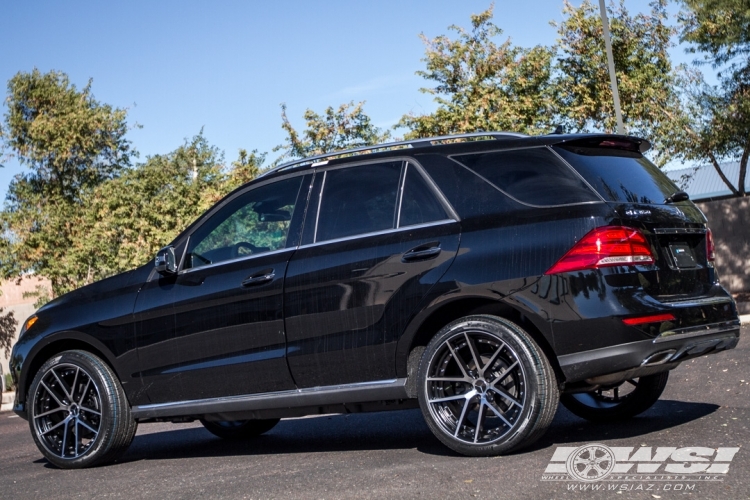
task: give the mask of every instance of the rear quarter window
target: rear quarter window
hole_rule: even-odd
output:
[[[536,206],[553,206],[602,201],[579,176],[554,153],[546,147],[451,156],[452,158],[487,180],[498,189],[513,198],[525,204]]]
[[[569,163],[594,187],[605,200],[615,202],[654,204],[664,204],[665,199],[680,190],[659,168],[639,153],[629,153],[603,148],[567,148],[557,146],[553,148]]]

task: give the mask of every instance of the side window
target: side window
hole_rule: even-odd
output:
[[[258,254],[285,248],[291,220],[303,176],[298,176],[254,189],[234,199],[215,214],[190,237],[186,267],[197,267],[255,254]]]
[[[553,206],[595,201],[601,201],[591,189],[558,157],[547,148],[535,148],[455,156],[454,159],[488,180],[498,188],[521,202],[537,206]]]
[[[402,161],[397,161],[368,165],[364,165],[326,171],[317,224],[315,241],[324,241],[354,235],[389,229],[395,227],[395,217],[397,193],[402,165]]]
[[[435,197],[422,176],[415,167],[407,164],[398,226],[402,227],[446,219],[448,218],[447,214],[442,206]]]

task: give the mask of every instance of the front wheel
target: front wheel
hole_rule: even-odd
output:
[[[559,399],[559,392],[554,373],[549,362],[540,348],[527,332],[512,322],[495,316],[477,315],[460,319],[444,327],[431,341],[422,355],[419,370],[419,403],[426,422],[437,438],[454,451],[468,456],[489,456],[508,452],[531,444],[544,433],[554,417]]]
[[[207,430],[216,436],[225,439],[247,439],[258,436],[272,429],[281,420],[277,418],[275,419],[263,419],[251,420],[229,421],[209,421],[202,419],[200,421]]]
[[[71,469],[88,467],[114,461],[129,447],[138,426],[132,417],[131,410],[120,383],[111,368],[98,357],[88,352],[76,350],[63,352],[51,358],[40,368],[31,384],[27,402],[30,429],[36,445],[49,462],[61,468]]]
[[[601,388],[595,391],[580,393],[564,394],[561,398],[562,404],[570,411],[576,415],[592,422],[606,422],[623,420],[631,418],[647,410],[658,400],[666,386],[669,372],[664,372],[658,374],[627,380],[616,386]]]

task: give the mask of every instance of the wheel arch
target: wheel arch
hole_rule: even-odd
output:
[[[20,400],[25,406],[25,400],[28,395],[28,391],[37,372],[47,360],[62,352],[72,350],[82,350],[97,356],[105,362],[115,374],[119,374],[112,355],[106,347],[95,339],[83,335],[77,332],[65,332],[60,334],[29,354],[29,359],[25,360],[23,370],[19,382]]]
[[[399,343],[397,350],[396,370],[397,376],[407,378],[407,392],[411,398],[416,396],[416,375],[422,352],[432,338],[446,325],[462,317],[480,314],[487,314],[503,318],[515,323],[524,329],[540,347],[550,363],[560,385],[565,379],[554,350],[550,331],[545,332],[526,314],[505,302],[491,298],[479,296],[463,297],[444,301],[429,308],[427,312],[414,318],[407,328]]]

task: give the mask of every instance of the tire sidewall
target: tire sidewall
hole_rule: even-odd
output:
[[[430,341],[421,359],[418,372],[418,398],[421,410],[429,427],[439,440],[453,450],[465,455],[478,456],[496,455],[517,448],[534,429],[533,423],[539,415],[539,387],[543,380],[534,361],[541,351],[530,344],[531,340],[517,325],[494,317],[475,316],[461,319],[446,326]],[[490,443],[474,445],[454,438],[434,419],[431,406],[428,402],[428,395],[427,379],[429,368],[440,347],[446,341],[469,331],[481,331],[502,340],[516,353],[524,375],[525,394],[524,407],[512,429],[497,441]]]
[[[27,407],[29,411],[29,425],[34,442],[48,461],[61,468],[82,468],[90,466],[99,461],[101,456],[106,453],[110,446],[118,424],[116,407],[117,402],[112,393],[112,384],[116,383],[108,372],[101,361],[87,353],[79,351],[66,351],[51,358],[38,370],[32,382],[27,398]],[[64,459],[55,455],[38,436],[35,426],[35,397],[42,379],[49,369],[62,364],[67,364],[77,366],[86,371],[98,391],[101,402],[102,412],[99,432],[92,446],[79,457],[72,459]]]

